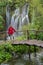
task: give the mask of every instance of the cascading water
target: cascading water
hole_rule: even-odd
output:
[[[10,8],[8,4],[6,7],[6,31],[7,31],[10,24],[11,19],[10,12]],[[9,39],[11,38],[9,37],[8,34],[7,32],[6,38]]]
[[[19,30],[22,30],[22,26],[25,25],[29,24],[29,20],[28,13],[29,12],[28,9],[28,7],[29,9],[28,4],[27,4],[23,6],[22,9],[21,13],[20,14],[20,18],[19,22],[20,22],[19,26]]]
[[[20,8],[16,9],[14,12],[14,13],[11,18],[11,25],[14,29],[18,30],[22,30],[22,26],[25,25],[27,25],[29,23],[28,10],[28,4],[24,5],[21,9],[20,11]],[[7,18],[8,18],[7,23],[8,21],[8,24],[7,24],[9,28],[9,17],[10,17],[9,8],[6,14]],[[22,34],[19,32],[17,32],[13,34],[12,37],[16,37]],[[7,13],[8,13],[8,14],[7,15]]]
[[[28,4],[27,4],[23,6],[22,11],[22,17],[21,15],[22,19],[22,24],[25,25],[29,23],[28,11],[28,7],[29,9]]]
[[[16,9],[14,14],[12,15],[11,22],[11,26],[17,30],[18,26],[17,27],[19,16],[19,9],[20,8]]]
[[[8,4],[6,7],[6,28],[7,30],[10,24],[10,8]]]
[[[19,19],[20,15],[19,10],[20,12],[19,8],[17,9],[16,9],[14,14],[12,15],[11,22],[11,26],[16,30],[20,29],[19,28]],[[15,33],[14,33],[12,37],[14,36],[15,38],[18,34],[18,32],[17,32]]]

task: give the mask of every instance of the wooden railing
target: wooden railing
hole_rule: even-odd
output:
[[[42,32],[43,34],[43,30],[20,30],[22,31],[17,30],[16,32],[25,32],[26,36],[26,39],[30,39],[29,34],[31,32],[35,32],[36,40],[37,38],[38,33]],[[6,41],[6,38],[8,31],[3,31],[1,32],[0,33],[0,40],[2,35],[2,39],[3,37]]]

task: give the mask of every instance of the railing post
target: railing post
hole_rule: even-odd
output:
[[[29,30],[26,30],[26,39],[29,40]]]
[[[26,41],[27,39],[27,29],[26,31]]]
[[[34,39],[37,39],[38,33],[38,31],[36,31],[36,38]]]
[[[36,58],[36,45],[34,45],[34,55]]]

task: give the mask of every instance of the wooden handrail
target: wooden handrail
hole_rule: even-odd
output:
[[[38,33],[42,32],[43,34],[43,30],[20,30],[22,31],[18,30],[15,32],[25,32],[26,34],[26,40],[27,40],[31,39],[29,34],[31,33],[29,32],[34,32],[32,33],[36,32],[35,33],[36,38],[34,39],[37,39]],[[7,36],[8,31],[1,31],[0,34],[1,34],[3,35],[4,33],[5,41]],[[1,38],[1,37],[0,36],[0,38]],[[11,38],[11,37],[10,36],[10,38]]]
[[[43,30],[28,30],[29,31],[39,32],[43,32]],[[23,32],[28,31],[26,30],[20,30],[22,31],[18,30],[15,32]],[[0,33],[7,33],[9,31],[0,31]]]

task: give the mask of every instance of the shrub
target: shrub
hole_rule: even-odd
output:
[[[2,16],[0,14],[0,31],[4,30],[5,29],[4,26],[5,22]]]
[[[13,57],[12,52],[16,53],[20,55],[24,53],[28,53],[29,51],[29,46],[23,45],[12,45],[8,42],[9,43],[5,43],[1,45],[0,46],[0,64],[5,61],[7,62]],[[34,52],[34,48],[35,47],[31,46],[31,51],[29,52]],[[38,48],[37,49],[38,51]]]
[[[1,45],[0,46],[0,63],[2,63],[4,61],[8,61],[12,58],[12,54],[13,48],[11,44],[10,43],[6,43]]]

